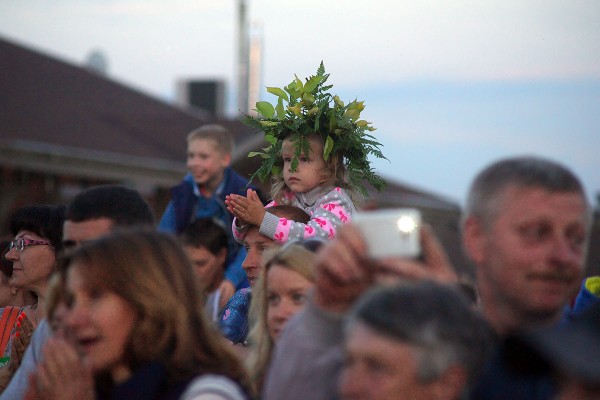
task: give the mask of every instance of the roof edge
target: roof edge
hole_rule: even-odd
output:
[[[132,181],[147,183],[151,182],[158,186],[169,186],[177,183],[185,172],[185,164],[181,162],[175,162],[170,160],[122,155],[117,153],[104,152],[31,141],[16,140],[11,142],[0,141],[0,164],[49,173],[67,174],[86,177]]]

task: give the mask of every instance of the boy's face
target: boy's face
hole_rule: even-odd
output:
[[[217,143],[211,139],[194,139],[188,143],[187,152],[187,167],[198,185],[216,188],[223,178],[223,170],[229,166],[231,159],[230,154],[225,154],[218,148]]]

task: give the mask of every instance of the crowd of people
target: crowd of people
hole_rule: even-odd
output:
[[[230,167],[233,142],[227,129],[209,124],[188,134],[188,173],[175,189],[158,225],[150,208],[138,191],[114,184],[87,188],[65,205],[34,205],[17,209],[8,223],[12,237],[3,244],[0,284],[0,399],[181,399],[185,400],[288,399],[599,399],[600,391],[600,278],[585,276],[584,265],[592,215],[582,183],[568,168],[550,159],[529,156],[501,159],[482,170],[471,184],[461,222],[462,244],[475,269],[476,281],[466,286],[429,225],[419,226],[420,256],[372,258],[363,232],[351,222],[359,210],[364,181],[381,188],[382,180],[369,168],[368,155],[383,156],[367,122],[359,119],[364,103],[356,101],[346,104],[328,92],[327,75],[322,65],[316,75],[270,92],[279,97],[277,106],[262,104],[247,123],[262,128],[270,145],[260,155],[264,161],[255,176],[272,179],[270,202]]]

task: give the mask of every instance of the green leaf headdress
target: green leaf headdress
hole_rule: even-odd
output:
[[[270,145],[259,152],[251,152],[248,156],[259,156],[263,158],[262,166],[252,175],[251,180],[257,177],[263,182],[272,175],[280,176],[282,172],[281,152],[283,140],[289,137],[294,144],[295,149],[291,167],[293,171],[297,168],[300,155],[309,153],[309,136],[315,133],[321,134],[324,144],[323,157],[326,161],[333,155],[337,155],[346,169],[349,184],[360,191],[364,195],[368,195],[362,183],[366,180],[379,191],[385,187],[385,181],[374,172],[368,160],[369,154],[379,158],[385,158],[380,149],[381,144],[369,133],[375,130],[366,120],[360,120],[360,115],[365,107],[364,102],[355,100],[346,105],[338,97],[327,92],[333,85],[324,86],[329,76],[321,62],[316,75],[307,78],[304,83],[297,77],[288,85],[282,88],[267,87],[267,91],[278,98],[275,106],[268,102],[262,101],[256,103],[257,117],[246,115],[242,121],[247,125],[259,129],[265,133],[265,139]]]

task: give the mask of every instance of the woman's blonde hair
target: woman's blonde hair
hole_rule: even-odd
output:
[[[327,161],[325,159],[325,168],[323,171],[320,186],[329,187],[340,187],[346,190],[353,201],[359,201],[354,190],[348,182],[347,178],[346,169],[342,162],[340,157],[336,154],[331,154]],[[285,183],[283,173],[276,175],[272,175],[271,182],[271,198],[278,204],[285,204],[289,203],[289,194],[292,193]],[[323,143],[322,136],[316,133],[309,136],[309,140],[313,139]],[[316,154],[314,156],[323,157],[323,154]]]
[[[251,349],[246,365],[250,374],[250,378],[256,390],[260,390],[262,386],[270,359],[274,343],[269,334],[267,325],[268,297],[267,277],[269,269],[276,265],[296,272],[309,281],[315,283],[315,254],[299,244],[289,243],[282,247],[271,251],[265,254],[264,265],[258,282],[252,290],[252,299],[250,307],[249,316],[251,323],[249,338]]]
[[[124,299],[135,311],[137,318],[125,350],[126,361],[132,369],[151,361],[160,361],[165,365],[170,381],[180,381],[204,373],[210,373],[224,375],[241,384],[244,389],[249,389],[248,380],[242,365],[222,340],[219,334],[205,318],[200,295],[201,291],[197,286],[189,260],[178,243],[170,235],[146,230],[119,231],[93,242],[88,242],[64,257],[61,272],[65,277],[69,268],[76,262],[88,287],[107,290]]]

